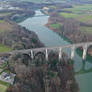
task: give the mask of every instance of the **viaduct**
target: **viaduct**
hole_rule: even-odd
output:
[[[63,58],[62,57],[63,49],[70,48],[71,48],[71,59],[73,59],[75,55],[75,50],[80,47],[84,48],[83,49],[83,54],[82,59],[85,60],[86,59],[87,51],[88,47],[91,46],[92,46],[92,42],[88,42],[84,43],[80,43],[67,45],[52,47],[45,47],[41,48],[29,49],[19,50],[15,50],[10,52],[0,53],[0,56],[10,55],[19,53],[24,54],[28,54],[33,60],[36,53],[37,54],[39,52],[41,52],[45,54],[45,58],[48,62],[48,57],[49,53],[51,50],[55,50],[58,51],[58,56],[59,60]]]

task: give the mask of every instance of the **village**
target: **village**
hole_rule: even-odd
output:
[[[0,2],[0,10],[19,10],[20,8],[19,7],[15,7],[11,5],[8,1],[2,1],[4,2]]]

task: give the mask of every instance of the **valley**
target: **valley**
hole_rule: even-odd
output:
[[[92,4],[91,0],[87,1],[79,0],[56,0],[58,1],[52,0],[26,0],[28,1],[23,0],[17,1],[13,0],[9,0],[5,1],[0,0],[0,52],[8,52],[12,51],[17,50],[36,48],[56,46],[61,46],[70,44],[75,43],[87,42],[92,41]],[[44,60],[45,56],[42,52],[36,53],[33,52],[34,58],[35,56],[34,60],[30,57],[31,51],[28,55],[26,54],[16,53],[10,56],[11,57],[7,56],[0,57],[0,76],[3,80],[7,79],[5,80],[7,81],[0,81],[0,91],[5,92],[38,92],[36,91],[43,92],[90,92],[91,88],[92,87],[87,85],[92,85],[92,78],[91,80],[92,70],[92,62],[91,64],[92,59],[91,54],[92,56],[92,47],[91,45],[88,49],[87,53],[90,58],[83,61],[82,58],[82,47],[80,47],[77,51],[76,49],[74,60],[70,60],[70,56],[71,50],[70,48],[64,49],[62,56],[62,58],[59,62],[58,58],[58,54],[57,51],[52,51],[48,53],[49,60]],[[85,68],[89,69],[86,72]],[[3,78],[5,74],[5,78]]]

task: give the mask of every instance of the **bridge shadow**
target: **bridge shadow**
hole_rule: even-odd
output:
[[[91,52],[92,50],[90,50],[92,47],[92,45],[90,45],[87,50],[86,59],[81,61],[82,62],[82,66],[80,70],[77,72],[74,73],[77,75],[91,73],[92,71],[92,67],[88,69],[86,69],[86,67],[87,63],[88,63],[92,64],[92,56],[88,54],[92,54]],[[77,53],[79,57],[83,58],[83,47],[80,47],[76,49],[76,53]]]
[[[32,56],[34,56],[33,60],[32,58],[29,52],[29,54],[22,54],[23,60],[22,58],[22,62],[26,65],[36,64],[37,65],[41,65],[45,63],[45,54],[42,52],[36,52],[38,53],[34,53],[36,54]]]
[[[46,55],[42,52],[39,52],[35,54],[34,59],[34,63],[38,66],[43,64],[46,63],[45,56]]]
[[[89,46],[87,50],[87,54],[85,60],[86,61],[90,63],[92,63],[91,60],[92,60],[92,56],[88,53],[92,53],[90,51],[90,47],[92,47],[92,46]],[[83,49],[84,48],[80,47],[76,49],[76,52],[79,56],[80,57],[82,58],[83,56]]]
[[[92,62],[91,63],[92,57],[92,55],[91,57],[92,53],[92,46],[91,44],[88,48],[87,53],[86,61],[90,62],[91,64]],[[90,54],[91,54],[91,55],[90,56]]]
[[[75,72],[75,75],[78,75],[90,73],[92,72],[92,67],[88,69],[86,69],[87,61],[85,60],[82,61],[82,66],[80,70],[77,72]]]
[[[22,54],[24,58],[23,59],[23,63],[27,64],[25,65],[29,65],[34,62],[35,62],[35,63],[40,65],[46,63],[47,61],[45,60],[49,60],[49,62],[56,65],[57,61],[58,63],[59,57],[59,55],[61,60],[62,57],[61,56],[62,54],[64,51],[62,51],[58,48],[54,47],[56,48],[51,49],[50,47],[49,50],[46,48],[39,49],[33,50],[31,50],[31,49],[27,51],[28,50],[17,52],[21,54]],[[92,66],[90,69],[86,69],[85,66],[86,66],[86,62],[87,62],[91,63],[92,63],[92,62],[91,62],[92,58],[91,56],[87,55],[87,57],[85,61],[80,61],[82,62],[82,66],[81,69],[77,72],[74,73],[78,75],[79,74],[83,74],[87,73],[92,72]],[[81,45],[78,45],[78,49],[76,50],[79,56],[82,57],[83,55],[83,50],[84,50],[84,53],[85,51],[86,50],[82,48],[84,47],[81,47]],[[69,45],[69,49],[71,46],[72,45]],[[52,52],[53,50],[53,54],[51,54]],[[69,51],[70,50],[66,51],[69,52]],[[86,52],[90,53],[88,51]],[[6,52],[5,56],[7,54]],[[8,55],[10,55],[9,52]],[[89,48],[90,48],[89,46],[88,50]],[[59,52],[63,52],[61,53]],[[67,49],[67,46],[66,47]],[[65,56],[64,57],[65,59]]]
[[[49,62],[47,62],[45,58],[47,57],[46,57],[44,52],[38,52],[34,55],[34,60],[32,61],[32,58],[30,57],[30,54],[23,54],[23,57],[26,57],[23,59],[23,62],[24,64],[29,65],[32,64],[34,62],[35,64],[39,66],[39,65],[45,64],[46,62],[48,63],[51,63],[54,66],[55,69],[55,66],[58,61],[58,53],[55,52],[54,50],[53,52],[51,51],[51,52],[50,51],[48,55]],[[87,62],[89,62],[90,64],[92,64],[92,62],[91,61],[92,59],[90,61],[88,61],[88,58],[86,60],[81,61],[82,62],[82,66],[81,69],[79,71],[75,72],[75,75],[87,74],[87,73],[91,73],[92,72],[92,67],[88,69],[86,69]],[[65,56],[67,57],[66,54],[64,55],[64,52],[62,56],[62,59],[64,57],[65,58]],[[90,58],[92,58],[91,56]],[[88,56],[87,56],[88,57]],[[66,61],[67,61],[67,60]]]
[[[22,61],[23,63],[28,66],[29,65],[32,63],[32,57],[31,59],[30,55],[26,54],[22,54],[22,58],[23,56]]]

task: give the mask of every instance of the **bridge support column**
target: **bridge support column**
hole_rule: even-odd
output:
[[[75,55],[75,48],[74,45],[71,49],[71,58],[73,61],[73,59]]]
[[[62,58],[62,48],[59,48],[59,62]]]
[[[87,46],[86,44],[83,48],[83,55],[82,59],[85,60],[86,59],[87,51]]]
[[[34,59],[33,51],[31,49],[31,58]]]
[[[46,56],[46,61],[48,61],[48,50],[46,48],[45,52],[46,50],[45,58]]]

